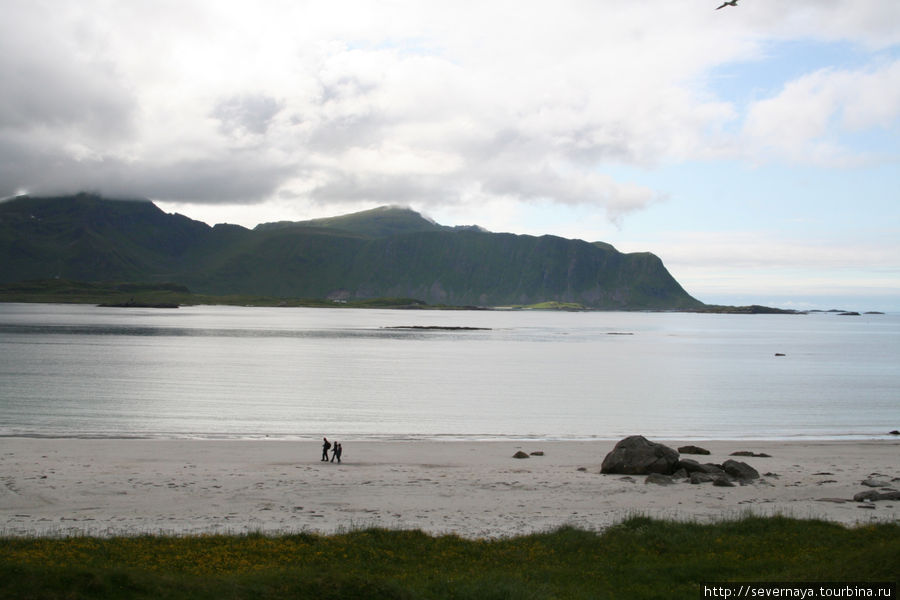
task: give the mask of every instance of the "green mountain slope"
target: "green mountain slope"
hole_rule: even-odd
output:
[[[270,231],[274,229],[303,227],[308,228],[321,228],[346,232],[372,237],[382,237],[405,233],[432,231],[440,231],[443,227],[426,219],[419,214],[412,210],[393,206],[383,206],[374,209],[340,216],[297,222],[282,222],[261,224],[254,229],[258,231]]]
[[[410,297],[437,304],[493,306],[551,301],[580,303],[588,307],[614,309],[692,309],[704,306],[684,291],[656,256],[648,253],[622,254],[609,245],[553,237],[488,233],[474,228],[441,227],[409,209],[386,207],[339,217],[295,223],[264,224],[252,230],[227,224],[212,227],[179,215],[166,214],[148,201],[117,201],[81,194],[57,198],[19,198],[0,204],[0,283],[59,277],[70,280],[176,282],[204,294],[252,294],[285,297],[360,299],[379,297]]]
[[[4,282],[59,277],[80,280],[140,279],[150,272],[164,277],[165,272],[174,269],[180,257],[189,253],[207,235],[210,228],[204,224],[179,215],[168,215],[149,201],[112,201],[85,194],[61,198],[18,198],[0,204],[0,255],[3,263],[0,269],[0,277]]]

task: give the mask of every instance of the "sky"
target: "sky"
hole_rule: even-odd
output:
[[[91,191],[111,197],[148,197],[163,209],[213,224],[223,222],[245,225],[337,215],[384,205],[409,206],[443,225],[481,225],[492,231],[606,241],[624,252],[655,252],[688,292],[706,303],[900,311],[900,2],[890,0],[747,0],[717,10],[716,0],[491,1],[193,0],[0,0],[0,197]]]

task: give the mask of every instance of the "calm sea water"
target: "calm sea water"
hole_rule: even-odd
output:
[[[877,438],[900,426],[900,315],[707,315],[672,313],[578,313],[477,311],[415,311],[219,307],[201,306],[167,310],[102,308],[83,305],[0,304],[0,436],[282,438],[466,438],[615,439],[633,433],[664,439],[708,439]],[[484,327],[481,331],[391,329],[400,326]]]

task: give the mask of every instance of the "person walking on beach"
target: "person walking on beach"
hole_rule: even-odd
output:
[[[327,437],[323,437],[322,456],[321,461],[328,461],[328,450],[332,447],[331,443],[327,439]]]
[[[332,456],[331,461],[332,463],[336,458],[339,465],[341,462],[342,446],[339,442],[335,442]]]

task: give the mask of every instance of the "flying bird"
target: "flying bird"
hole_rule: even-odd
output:
[[[737,5],[738,0],[728,0],[723,2],[723,4],[717,7],[716,10],[718,10],[726,6],[732,6],[736,7]]]

